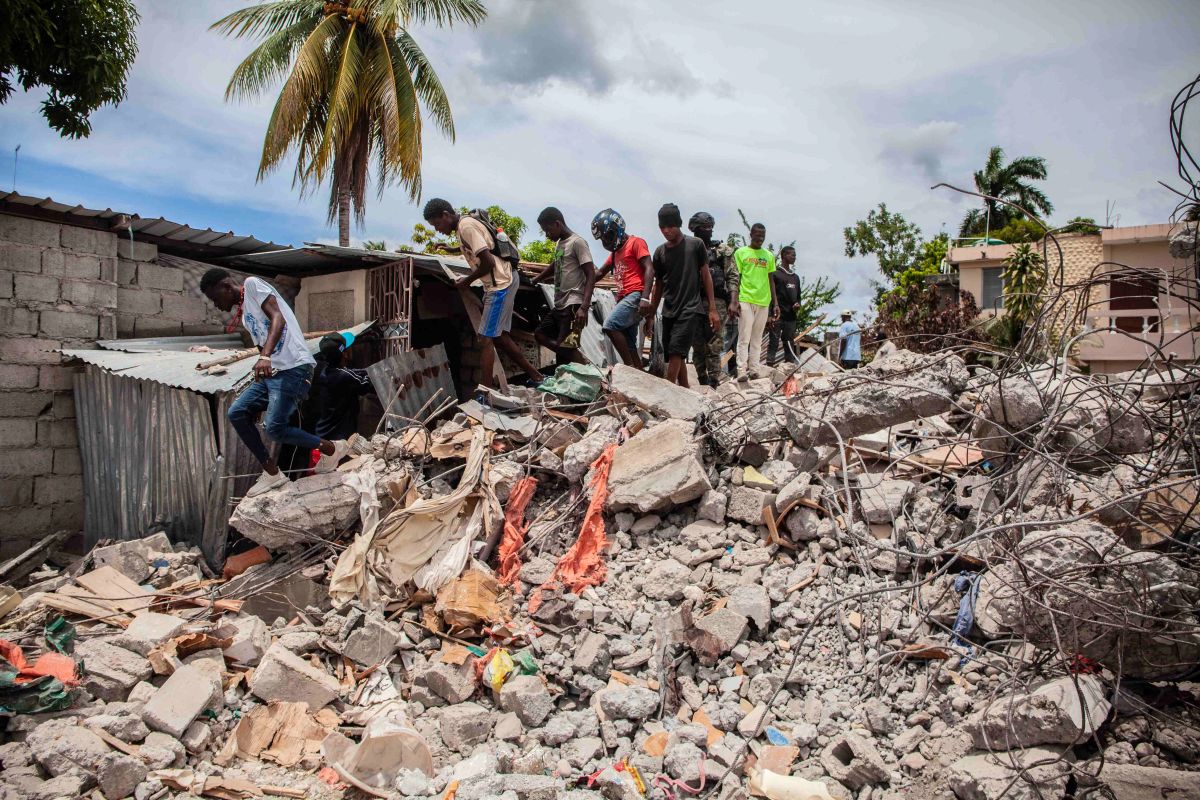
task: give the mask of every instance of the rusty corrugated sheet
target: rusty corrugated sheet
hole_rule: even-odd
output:
[[[441,344],[432,347],[397,353],[368,367],[367,371],[381,403],[386,404],[392,399],[388,414],[387,422],[389,427],[398,427],[404,423],[396,418],[414,418],[420,410],[439,390],[443,391],[427,411],[431,411],[447,399],[456,399],[453,381],[445,347]]]

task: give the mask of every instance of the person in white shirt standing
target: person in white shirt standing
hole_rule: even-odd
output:
[[[235,309],[261,354],[253,367],[254,381],[231,404],[227,415],[231,425],[262,466],[264,472],[246,495],[255,496],[285,484],[288,480],[266,448],[255,424],[256,417],[264,412],[264,429],[273,440],[305,450],[320,449],[321,456],[315,468],[316,472],[330,472],[349,451],[348,442],[325,440],[290,424],[291,417],[310,389],[315,360],[308,348],[301,328],[291,308],[279,293],[263,279],[250,277],[240,284],[226,269],[212,268],[201,277],[200,290],[223,312]]]
[[[853,319],[853,312],[848,309],[841,312],[842,322],[838,331],[840,341],[839,358],[842,366],[846,369],[855,369],[861,364],[861,328]]]

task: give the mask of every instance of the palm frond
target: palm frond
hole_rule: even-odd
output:
[[[209,30],[215,30],[235,38],[252,37],[271,33],[289,27],[300,20],[309,20],[314,27],[323,14],[323,0],[274,0],[235,11],[212,24]]]
[[[439,129],[453,142],[456,137],[454,122],[449,100],[441,83],[433,67],[413,37],[405,30],[400,30],[394,41],[412,78],[412,82],[421,102],[433,117]]]
[[[431,23],[440,27],[452,27],[457,22],[473,26],[477,25],[487,17],[487,9],[480,0],[381,0],[374,8],[378,18],[395,20],[401,28],[409,28],[413,23],[422,24]]]
[[[225,100],[245,99],[259,94],[287,73],[298,50],[311,31],[312,25],[309,20],[303,19],[270,35],[236,67],[225,90]]]
[[[1015,159],[1007,165],[1006,172],[1019,179],[1045,179],[1047,175],[1045,158],[1039,157],[1023,156]]]
[[[351,21],[339,37],[335,46],[340,48],[337,54],[335,71],[331,76],[331,90],[328,115],[321,146],[317,153],[314,169],[318,178],[322,177],[333,156],[341,157],[339,151],[351,135],[362,108],[362,95],[358,83],[362,68],[363,52],[357,36],[358,24]]]

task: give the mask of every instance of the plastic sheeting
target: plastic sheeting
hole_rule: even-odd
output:
[[[448,495],[418,500],[407,506],[398,506],[376,524],[368,524],[339,558],[330,580],[329,593],[336,606],[341,606],[357,598],[369,607],[374,607],[399,594],[402,587],[439,552],[442,547],[468,520],[460,519],[468,509],[468,500],[480,487],[488,455],[487,432],[480,427],[474,429],[471,446],[458,486]]]

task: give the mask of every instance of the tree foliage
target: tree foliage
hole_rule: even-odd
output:
[[[822,307],[834,303],[841,293],[840,283],[830,281],[826,276],[820,276],[814,281],[809,281],[802,277],[799,280],[800,287],[799,296],[799,307],[794,314],[799,331],[806,329],[814,323],[820,316],[819,311]],[[821,327],[829,327],[833,325],[832,321],[823,322]]]
[[[1101,230],[1097,224],[1094,218],[1088,217],[1076,216],[1067,222],[1061,229],[1065,232],[1092,235],[1099,234]]]
[[[66,138],[81,138],[91,134],[90,114],[105,105],[116,105],[126,97],[126,79],[137,53],[136,28],[140,17],[131,0],[4,0],[0,5],[0,105],[7,101],[17,85],[26,91],[42,86],[49,92],[42,106],[42,113],[50,127]]]
[[[1046,159],[1039,157],[1023,156],[1006,163],[1004,150],[997,145],[990,149],[984,168],[974,173],[974,182],[977,192],[1019,205],[1031,213],[1049,215],[1053,210],[1053,205],[1045,194],[1030,181],[1047,179]],[[972,236],[983,235],[986,230],[1002,228],[1012,220],[1023,218],[1024,214],[1011,206],[992,199],[984,199],[982,208],[973,209],[966,214],[960,227],[960,236]]]
[[[973,296],[968,292],[960,291],[958,302],[943,303],[936,288],[921,280],[886,293],[879,307],[877,319],[869,337],[874,340],[889,339],[900,347],[918,352],[932,352],[965,343],[983,341],[981,330],[975,323],[979,312]]]
[[[1001,228],[991,230],[988,238],[995,239],[1012,244],[1040,242],[1048,228],[1038,221],[1025,218],[1011,220]]]
[[[473,26],[483,20],[487,11],[479,0],[347,0],[338,3],[319,0],[271,0],[233,12],[211,26],[229,36],[259,39],[258,47],[235,69],[226,90],[227,100],[259,96],[283,79],[283,85],[268,124],[258,174],[259,180],[280,165],[294,150],[297,158],[292,181],[305,194],[328,182],[330,187],[329,220],[339,219],[342,244],[348,244],[350,206],[360,223],[364,219],[369,172],[375,175],[380,196],[386,186],[400,183],[414,200],[421,195],[423,109],[447,138],[454,139],[454,126],[449,101],[433,68],[409,31],[411,26],[426,23],[449,27],[459,21]]]
[[[1026,242],[1016,246],[1004,262],[1002,276],[1004,290],[1004,305],[1005,315],[1011,319],[1014,326],[1022,327],[1033,318],[1041,302],[1047,279],[1047,273],[1043,257]]]
[[[916,225],[908,222],[901,214],[889,212],[885,203],[880,203],[878,208],[870,211],[865,220],[858,220],[855,225],[844,229],[845,253],[847,257],[875,255],[880,271],[888,281],[894,283],[900,274],[913,265],[920,253],[921,231]]]
[[[385,240],[367,240],[363,242],[363,249],[373,251],[387,251],[387,244]]]
[[[532,241],[519,249],[522,260],[529,262],[547,264],[552,261],[554,251],[556,244],[547,239],[543,238]]]

